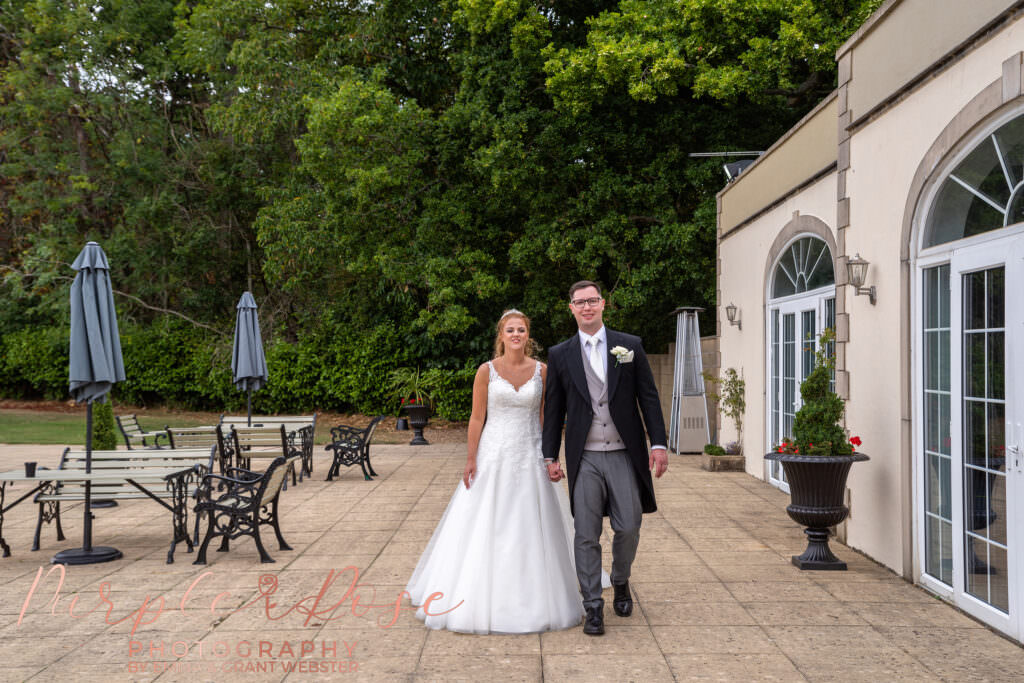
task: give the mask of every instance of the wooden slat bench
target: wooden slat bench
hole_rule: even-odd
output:
[[[193,467],[198,478],[210,472],[213,467],[216,447],[195,449],[110,451],[94,450],[91,455],[91,468],[93,472],[104,470],[138,472],[140,476],[150,472]],[[64,540],[60,522],[60,502],[81,502],[85,500],[85,484],[81,482],[63,482],[54,485],[36,495],[34,500],[38,505],[38,517],[32,550],[39,550],[42,523],[56,522],[58,540]],[[131,477],[126,476],[123,480],[91,485],[91,496],[92,500],[132,500],[148,498],[171,501],[171,509],[183,505],[186,501],[174,499],[184,493],[170,488],[142,491],[128,481]],[[86,454],[84,450],[73,450],[69,448],[64,450],[57,469],[85,471],[86,467]],[[175,542],[186,540],[191,551],[192,544],[186,528],[175,528]],[[168,562],[172,561],[174,545],[168,556]]]
[[[157,449],[161,448],[159,441],[168,437],[165,431],[143,431],[135,414],[124,415],[116,416],[116,421],[125,441],[127,448],[132,449],[134,441],[140,440],[142,448],[153,448]],[[152,440],[152,445],[147,445],[147,438]]]
[[[304,435],[311,433],[311,427],[307,425],[297,432],[289,433],[283,424],[276,427],[243,427],[235,425],[229,425],[227,430],[223,424],[217,427],[218,431],[219,447],[227,455],[222,458],[224,462],[233,461],[233,466],[249,470],[254,470],[251,461],[255,459],[273,459],[279,456],[289,458],[298,455],[303,465],[297,475],[294,468],[290,466],[293,484],[301,481],[306,471],[304,464],[305,459]],[[312,451],[312,441],[310,437],[308,450]]]
[[[208,449],[212,447],[217,447],[216,459],[220,472],[224,473],[226,468],[231,466],[230,458],[220,449],[220,443],[218,439],[218,428],[214,426],[205,426],[182,428],[167,426],[166,431],[171,449],[194,449],[201,448]]]
[[[283,426],[290,437],[295,439],[295,445],[303,447],[302,458],[302,470],[305,475],[311,475],[313,468],[313,440],[315,435],[318,413],[306,415],[278,415],[274,416],[260,415],[252,416],[250,426],[248,417],[243,415],[222,415],[220,424],[241,427],[261,427],[265,428]],[[305,427],[310,427],[309,436],[300,438],[300,431]]]
[[[248,430],[274,430],[282,428],[285,434],[285,446],[282,454],[287,457],[294,454],[298,448],[302,457],[301,462],[300,481],[303,475],[311,475],[313,468],[313,448],[317,414],[305,416],[254,416],[252,428],[245,425],[247,418],[243,416],[222,416],[222,422],[218,425],[225,437],[229,435],[231,429]]]
[[[250,426],[248,417],[244,415],[221,415],[220,424],[244,427],[273,427],[284,426],[287,431],[295,431],[307,425],[312,426],[315,431],[317,416],[317,412],[309,415],[280,415],[276,416],[260,415],[252,416]]]

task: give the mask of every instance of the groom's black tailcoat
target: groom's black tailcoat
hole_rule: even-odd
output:
[[[652,443],[665,445],[667,441],[659,397],[648,360],[639,337],[606,328],[608,356],[607,375],[609,409],[616,428],[627,449],[639,489],[643,513],[655,512],[656,506],[645,429]],[[584,368],[579,334],[574,334],[571,338],[549,349],[542,446],[544,457],[558,460],[564,422],[565,428],[565,457],[569,486],[569,500],[572,505],[574,486],[579,470],[585,443],[593,420],[593,413]],[[620,346],[634,352],[633,362],[618,364],[610,349]]]

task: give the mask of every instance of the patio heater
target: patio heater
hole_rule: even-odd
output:
[[[710,442],[709,416],[705,394],[698,316],[704,309],[697,307],[680,307],[673,312],[677,318],[677,329],[675,349],[673,388],[668,447],[676,453],[696,453],[702,451],[704,444]]]

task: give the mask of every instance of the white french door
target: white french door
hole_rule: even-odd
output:
[[[818,338],[826,327],[834,327],[834,286],[825,290],[770,303],[768,319],[769,331],[768,366],[770,370],[769,397],[767,403],[768,447],[775,447],[783,438],[791,436],[794,416],[801,406],[800,384],[813,371]],[[789,487],[780,463],[771,460],[767,474],[770,482],[788,493]]]
[[[1024,489],[1024,466],[1019,448],[1024,438],[1023,365],[1018,358],[1024,350],[1024,250],[1020,233],[958,249],[947,255],[948,262],[920,267],[921,309],[919,318],[921,373],[920,433],[917,437],[921,501],[922,581],[974,616],[1018,639],[1022,636],[1024,534],[1022,496]]]

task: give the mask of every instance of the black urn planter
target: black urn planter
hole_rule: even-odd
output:
[[[430,445],[423,435],[423,430],[428,422],[431,411],[429,407],[420,405],[407,405],[402,408],[408,417],[408,421],[414,432],[414,436],[409,445]]]
[[[869,456],[859,453],[853,453],[849,455],[819,456],[779,453],[770,453],[765,456],[765,460],[778,461],[782,464],[790,490],[791,502],[786,511],[794,521],[806,527],[804,532],[808,538],[808,546],[802,555],[792,557],[793,564],[803,570],[846,570],[848,566],[832,553],[828,545],[829,528],[842,522],[849,513],[849,508],[844,505],[844,493],[850,468],[853,463],[869,460]]]

